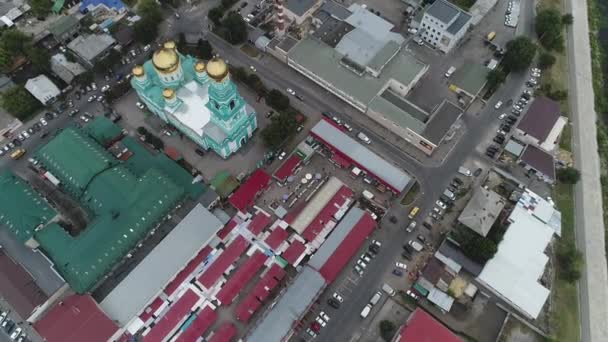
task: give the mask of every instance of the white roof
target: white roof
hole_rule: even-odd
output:
[[[208,86],[199,86],[196,81],[190,81],[190,82],[179,88],[176,94],[177,98],[183,101],[182,105],[172,115],[185,125],[191,129],[199,135],[203,135],[203,128],[210,122],[211,114],[206,105],[209,101]]]
[[[348,9],[353,13],[345,21],[355,27],[360,28],[366,31],[376,39],[385,41],[387,34],[395,26],[379,16],[375,15],[365,8],[358,4],[353,4]]]
[[[555,147],[563,130],[564,127],[567,123],[567,119],[560,116],[551,130],[548,135],[544,142],[541,143],[540,147],[546,151],[552,151]]]
[[[100,304],[105,313],[113,320],[122,326],[127,325],[166,285],[208,242],[223,225],[215,216],[201,205],[197,204],[187,215],[112,291]]]
[[[337,178],[332,176],[308,204],[300,213],[295,220],[291,223],[291,227],[301,235],[321,211],[341,188],[344,184]]]
[[[538,219],[520,205],[518,204],[514,209],[509,218],[511,223],[502,240],[494,257],[488,261],[477,279],[484,283],[501,295],[529,317],[537,318],[551,291],[539,283],[549,258],[544,252],[555,231],[549,226]]]
[[[47,76],[43,75],[38,76],[30,79],[26,82],[25,87],[34,97],[38,99],[41,103],[46,104],[48,100],[57,96],[60,95],[60,90]]]
[[[436,305],[448,313],[450,311],[454,301],[454,298],[453,298],[437,288],[433,288],[428,294],[427,299],[432,303]]]

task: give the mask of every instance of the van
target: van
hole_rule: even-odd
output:
[[[374,197],[373,193],[369,192],[371,191],[365,190],[364,190],[362,194],[364,195],[362,196],[369,200],[372,200]]]
[[[470,170],[464,167],[459,167],[458,172],[459,173],[465,176],[470,177],[472,176],[472,174]]]
[[[380,300],[382,296],[382,292],[378,291],[378,292],[374,294],[372,298],[370,299],[370,303],[372,306],[377,304],[379,300]]]
[[[491,31],[493,32],[488,33],[487,37],[486,37],[488,41],[492,41],[495,37],[496,36],[496,32],[495,31]]]
[[[443,196],[444,195],[450,199],[450,200],[454,201],[456,198],[455,194],[451,191],[447,189],[443,192]]]
[[[409,219],[413,219],[416,216],[420,209],[419,207],[414,207],[410,212],[408,216]]]
[[[453,66],[451,66],[447,71],[445,74],[445,77],[449,78],[456,70],[457,69]]]
[[[369,304],[367,304],[362,311],[360,315],[362,318],[366,318],[369,314],[371,310],[372,306]]]
[[[388,294],[389,296],[393,296],[395,295],[395,291],[392,287],[385,283],[384,283],[382,287],[382,290]]]
[[[370,138],[366,136],[363,132],[360,132],[357,134],[357,138],[361,140],[367,144],[371,144],[371,142]]]
[[[10,154],[10,157],[15,160],[19,159],[20,158],[26,153],[25,149],[20,148],[18,149],[17,149]]]

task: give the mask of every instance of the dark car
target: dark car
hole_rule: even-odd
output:
[[[453,183],[454,182],[462,186],[464,184],[462,180],[460,178],[456,177],[453,179]]]
[[[51,120],[54,119],[55,116],[52,113],[48,112],[47,113],[46,112],[44,116],[47,120]]]
[[[493,152],[487,151],[485,154],[487,155],[485,156],[489,156],[488,157],[493,159],[495,157],[495,153]]]
[[[205,154],[205,152],[203,150],[199,149],[195,149],[195,153],[199,155],[200,156],[204,156]]]
[[[404,246],[403,244],[403,249],[406,251],[410,254],[414,253],[414,251],[412,247],[406,244]]]
[[[426,228],[430,230],[432,229],[432,225],[426,222],[423,222],[422,225]]]
[[[502,144],[504,141],[505,140],[500,138],[500,137],[496,137],[492,140],[495,142],[499,144]]]
[[[408,260],[411,260],[411,254],[406,252],[405,250],[404,253],[403,251],[401,255],[404,259]]]
[[[274,112],[275,111],[271,110],[266,113],[266,118],[269,118],[273,116]]]
[[[339,309],[340,305],[340,302],[337,300],[333,298],[329,298],[327,301],[328,305],[336,309]]]
[[[446,204],[449,205],[452,203],[452,200],[446,196],[442,194],[441,196],[440,194],[440,200]]]
[[[304,101],[304,99],[301,95],[297,94],[295,96],[298,100],[303,101]]]
[[[47,137],[49,133],[45,131],[45,132],[42,133],[40,137],[41,138],[46,138]]]
[[[499,128],[502,128],[500,129],[508,133],[509,132],[511,131],[511,126],[509,125],[503,125]]]
[[[379,253],[379,247],[377,245],[373,245],[373,244],[369,246],[369,251],[375,254]]]
[[[249,4],[246,2],[242,2],[244,3],[241,3],[240,7],[243,8],[247,6]]]
[[[393,269],[392,273],[395,275],[400,277],[403,276],[403,272],[401,270],[397,269]]]
[[[479,176],[482,172],[483,170],[480,168],[479,168],[475,170],[473,174],[475,177]]]
[[[13,139],[12,142],[15,146],[21,146],[22,144],[22,142],[18,139]]]
[[[418,235],[417,238],[420,242],[425,243],[426,243],[426,238],[422,235]]]

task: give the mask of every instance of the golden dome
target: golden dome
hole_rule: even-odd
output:
[[[179,57],[175,49],[165,47],[164,47],[154,53],[152,60],[154,67],[159,71],[163,73],[169,73],[173,72],[178,69],[179,63]],[[164,44],[167,45],[167,43]]]
[[[136,65],[132,70],[132,74],[137,77],[140,77],[144,75],[144,68],[142,66],[138,65]]]
[[[169,88],[165,88],[162,93],[164,98],[167,99],[173,99],[175,96],[175,92],[174,90]]]
[[[195,64],[194,68],[196,72],[204,72],[206,68],[205,63],[201,61],[199,61]]]
[[[221,59],[215,57],[208,62],[206,66],[207,74],[213,79],[218,82],[223,81],[227,76],[229,71],[226,63]]]
[[[164,49],[165,48],[170,49],[176,49],[176,43],[173,41],[168,41],[163,44]]]

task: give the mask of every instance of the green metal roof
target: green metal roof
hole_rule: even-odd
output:
[[[60,180],[64,189],[75,197],[80,197],[80,196],[94,176],[118,163],[118,161],[91,138],[82,133],[79,129],[69,127],[63,130],[48,143],[40,148],[35,154],[35,158],[39,160],[43,167],[49,171]]]
[[[122,132],[122,128],[114,123],[109,119],[104,116],[98,116],[86,125],[84,126],[84,130],[87,134],[101,145],[106,146],[119,136]]]
[[[76,292],[81,293],[88,291],[148,233],[183,197],[183,189],[175,184],[159,170],[150,169],[139,179],[119,180],[124,171],[106,171],[107,175],[100,176],[103,180],[92,181],[90,193],[101,193],[103,198],[97,199],[99,204],[107,204],[113,194],[115,202],[122,202],[99,216],[77,237],[72,237],[62,228],[54,223],[36,233],[36,238],[44,250],[51,258],[60,272]],[[119,194],[110,192],[122,183],[126,188]],[[111,188],[103,190],[102,186],[113,183]]]
[[[0,173],[0,224],[5,226],[16,236],[19,241],[24,243],[33,236],[35,228],[41,225],[48,223],[57,214],[39,194],[35,191],[24,181],[16,176],[11,172],[7,170]]]
[[[75,16],[71,15],[67,15],[61,17],[54,23],[49,27],[49,31],[56,37],[60,36],[74,28],[80,22]]]

